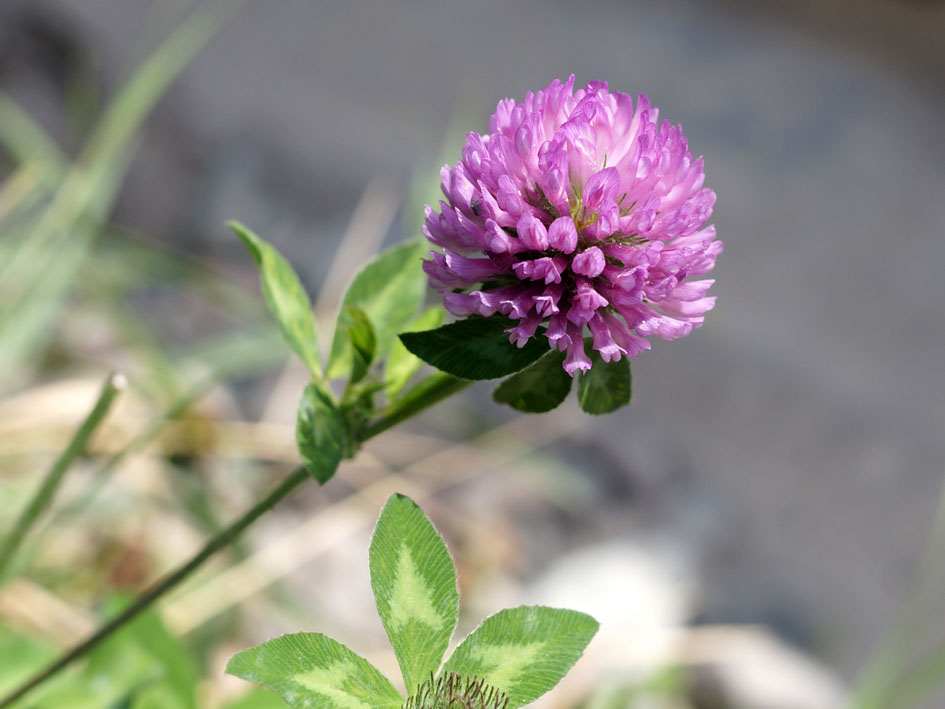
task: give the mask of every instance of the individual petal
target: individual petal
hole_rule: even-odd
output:
[[[630,358],[636,358],[642,351],[650,349],[651,345],[647,340],[632,333],[629,327],[619,316],[606,310],[601,310],[599,313],[609,330],[611,336]]]
[[[693,327],[693,323],[683,319],[675,318],[659,313],[645,305],[639,305],[627,310],[621,309],[621,313],[629,323],[634,322],[634,329],[641,335],[645,337],[656,335],[665,340],[670,341],[688,335]]]
[[[550,285],[540,294],[535,297],[535,307],[537,312],[543,317],[547,317],[559,313],[559,308],[558,304],[564,291],[563,285],[559,283]]]
[[[543,257],[531,260],[516,262],[512,267],[518,279],[543,280],[545,284],[560,283],[562,279],[562,275],[567,268],[568,264],[566,258],[559,256],[554,257]]]
[[[474,293],[466,293],[446,292],[444,295],[444,306],[448,312],[457,317],[466,317],[473,314],[479,314],[487,317],[495,313],[495,309],[483,311],[481,299]]]
[[[678,284],[671,294],[672,298],[682,301],[694,301],[704,297],[710,286],[715,282],[713,278],[695,281],[686,281]]]
[[[592,283],[588,279],[580,277],[576,279],[576,289],[572,299],[572,303],[567,315],[569,321],[577,325],[582,325],[588,322],[593,316],[597,309],[608,305],[607,299],[595,290]]]
[[[498,275],[502,270],[490,258],[469,258],[456,253],[448,249],[444,249],[443,260],[450,271],[469,283],[479,282]]]
[[[534,305],[534,299],[540,292],[537,287],[524,287],[520,285],[500,289],[490,292],[498,295],[498,310],[514,319],[518,319],[524,317]]]
[[[571,344],[571,338],[568,332],[568,323],[566,317],[562,314],[556,314],[550,318],[548,327],[545,334],[552,348],[562,351]]]
[[[485,220],[493,220],[503,227],[510,227],[516,225],[516,218],[501,208],[494,196],[484,183],[480,180],[477,194],[478,198],[473,200],[471,208],[475,215],[479,218]]]
[[[468,214],[473,212],[471,205],[478,195],[476,188],[473,183],[466,174],[461,163],[452,168],[445,164],[441,170],[441,188],[451,205],[460,209]]]
[[[563,366],[566,372],[573,377],[576,371],[588,371],[592,365],[590,358],[586,355],[585,350],[584,341],[579,327],[572,324],[568,328],[568,334],[570,341],[567,347],[567,355]]]
[[[519,238],[524,245],[531,250],[542,251],[546,250],[549,244],[548,233],[544,224],[538,219],[529,213],[524,213],[518,221],[516,227],[517,233]]]
[[[440,205],[442,212],[437,214],[430,206],[426,207],[426,219],[422,231],[432,243],[458,251],[469,252],[480,246],[479,237],[482,231],[480,227],[470,224],[468,219],[441,200]]]
[[[603,271],[606,264],[605,256],[599,247],[593,246],[575,255],[571,264],[571,269],[576,273],[592,278],[600,275]]]
[[[608,167],[590,176],[584,186],[582,194],[582,202],[589,213],[600,211],[602,207],[614,204],[620,184],[620,175],[616,167]]]
[[[512,236],[492,219],[487,219],[485,232],[486,250],[494,254],[515,254],[527,250],[525,246],[516,236]]]
[[[440,253],[431,251],[432,260],[422,260],[422,269],[428,274],[430,285],[436,290],[441,292],[448,289],[463,288],[469,287],[472,283],[458,275],[450,269],[446,263],[446,259],[444,255]]]
[[[519,218],[525,210],[525,204],[518,189],[510,177],[506,174],[498,177],[498,189],[496,200],[500,208],[513,217]]]
[[[548,230],[548,242],[550,247],[566,254],[573,253],[578,243],[578,234],[574,222],[570,216],[566,216],[559,218],[552,222]]]
[[[713,296],[711,297],[706,297],[691,301],[686,301],[671,297],[665,299],[659,303],[660,310],[668,314],[672,315],[688,317],[697,317],[702,315],[713,308],[717,298]]]
[[[593,348],[599,352],[603,361],[608,362],[618,361],[624,355],[628,353],[614,341],[609,328],[599,311],[588,322],[588,327],[591,333],[593,341]]]
[[[537,313],[530,313],[519,321],[518,325],[505,331],[510,334],[510,341],[520,348],[524,347],[527,342],[535,333],[542,319]]]

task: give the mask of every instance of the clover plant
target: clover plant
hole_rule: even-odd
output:
[[[369,551],[370,579],[378,612],[399,664],[407,693],[406,697],[376,668],[346,646],[317,632],[285,635],[239,653],[228,663],[227,672],[270,688],[296,709],[510,709],[528,704],[553,688],[577,661],[599,627],[592,617],[576,611],[537,606],[524,606],[503,610],[485,620],[457,646],[444,664],[443,659],[458,621],[459,596],[454,565],[443,539],[419,507],[405,495],[395,494],[389,499],[378,520]]]

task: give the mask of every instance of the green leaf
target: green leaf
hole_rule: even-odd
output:
[[[305,388],[298,410],[296,434],[297,444],[302,458],[310,474],[321,484],[327,482],[334,474],[341,461],[348,455],[351,444],[350,437],[342,415],[329,392],[320,383],[312,382]]]
[[[0,696],[5,696],[8,692],[12,691],[32,674],[51,660],[55,654],[52,650],[29,638],[17,634],[0,624],[0,658],[4,658],[0,665]]]
[[[422,360],[407,350],[398,337],[392,343],[385,370],[385,388],[388,399],[392,399],[403,390],[422,365]],[[414,332],[436,328],[442,325],[445,313],[441,307],[435,306],[428,309],[408,323],[403,331]]]
[[[520,607],[501,611],[487,619],[459,645],[444,667],[442,672],[452,672],[469,677],[478,677],[510,696],[513,707],[528,704],[554,687],[580,657],[599,627],[597,621],[585,614],[575,611],[542,607]]]
[[[131,709],[187,709],[192,705],[185,704],[175,692],[170,688],[162,684],[151,684],[136,693],[131,704]]]
[[[322,378],[322,373],[314,321],[309,297],[292,267],[278,251],[239,222],[230,222],[229,226],[243,241],[259,268],[263,295],[268,308],[278,323],[287,342],[306,364],[315,378]]]
[[[238,699],[225,705],[224,709],[285,709],[285,704],[279,696],[265,689],[255,689]]]
[[[371,582],[378,611],[401,668],[408,694],[412,694],[420,683],[438,669],[458,618],[458,590],[454,566],[446,545],[422,510],[406,496],[395,494],[388,501],[380,516],[371,542],[369,554]]]
[[[497,315],[487,318],[474,316],[428,331],[401,334],[400,339],[408,350],[432,366],[459,378],[475,380],[495,379],[514,373],[528,366],[548,352],[548,344],[539,338],[531,338],[522,349],[511,343],[506,332],[513,324],[503,316]]]
[[[532,365],[503,381],[493,392],[493,399],[498,403],[504,403],[519,411],[527,413],[541,413],[550,411],[559,406],[567,397],[572,387],[572,379],[563,368],[566,352],[551,351]]]
[[[138,692],[165,679],[165,669],[162,664],[139,639],[133,629],[136,623],[119,632],[91,652],[88,664],[70,683],[65,683],[43,695],[40,707],[62,707],[66,709],[96,709],[100,707],[127,706]],[[168,708],[177,709],[186,705],[179,701]],[[172,691],[178,699],[182,698],[176,691]]]
[[[260,688],[253,690],[240,698],[225,705],[224,709],[285,709],[285,704],[279,696],[265,689]]]
[[[299,633],[279,637],[239,653],[230,660],[226,669],[227,673],[261,684],[280,695],[292,708],[300,709],[400,709],[404,699],[391,683],[374,666],[345,646],[321,634],[311,633]]]
[[[379,254],[366,265],[355,277],[344,296],[343,306],[354,305],[362,309],[370,319],[375,329],[378,356],[384,356],[395,336],[414,316],[420,306],[425,292],[427,279],[421,265],[422,256],[427,247],[425,239],[412,239]],[[351,367],[352,352],[346,329],[351,323],[347,310],[343,307],[337,323],[327,370],[329,378],[345,376]]]
[[[188,648],[164,626],[159,615],[152,611],[141,615],[124,629],[122,633],[116,634],[115,638],[126,638],[125,644],[145,649],[148,655],[161,667],[163,693],[175,695],[176,704],[166,703],[162,705],[169,708],[179,706],[188,709],[195,709],[196,705],[194,696],[200,679],[197,660]],[[110,615],[116,614],[130,602],[130,597],[115,599],[110,605]],[[114,654],[119,655],[128,651],[119,646]]]
[[[0,280],[4,287],[4,307],[0,317],[0,388],[6,388],[11,380],[21,376],[26,364],[39,363],[56,330],[57,318],[68,295],[77,282],[80,269],[92,259],[91,251],[103,223],[111,212],[123,178],[131,162],[136,135],[143,121],[174,79],[209,38],[225,15],[235,9],[236,3],[211,3],[199,9],[134,70],[121,89],[109,103],[76,161],[57,181],[59,170],[54,168],[49,176],[59,183],[51,201],[11,237],[20,244],[14,255],[0,261]],[[4,136],[17,141],[25,139],[36,143],[36,136],[4,130]],[[10,117],[6,115],[0,118],[5,123]]]
[[[352,367],[350,381],[354,383],[361,381],[367,373],[375,357],[377,344],[375,331],[370,319],[362,309],[354,305],[345,306],[346,317],[351,323],[347,329],[352,352]]]
[[[578,375],[578,399],[581,409],[587,413],[597,415],[609,413],[630,403],[632,390],[631,372],[629,359],[625,357],[618,361],[607,363],[602,360],[599,352],[591,350],[590,355],[592,363],[591,369]]]

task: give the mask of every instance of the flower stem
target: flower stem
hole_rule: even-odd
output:
[[[27,506],[25,507],[0,548],[0,581],[3,578],[6,568],[29,531],[52,501],[63,478],[73,462],[83,454],[91,437],[107,414],[115,398],[127,385],[125,378],[118,374],[110,374],[103,386],[95,404],[83,421],[66,448],[55,461]]]
[[[359,442],[365,441],[385,431],[417,414],[421,411],[466,388],[474,382],[460,379],[442,372],[435,372],[414,386],[388,413],[364,428],[359,437]]]
[[[230,526],[208,541],[195,556],[140,595],[133,603],[86,639],[70,649],[0,701],[0,709],[5,709],[78,659],[82,658],[190,576],[215,554],[235,541],[243,531],[305,481],[311,477],[305,466],[299,466],[267,495]],[[407,393],[396,406],[385,415],[363,429],[357,437],[359,443],[366,441],[469,386],[471,382],[437,372],[423,380]]]

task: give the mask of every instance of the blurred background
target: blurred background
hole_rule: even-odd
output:
[[[542,602],[590,611],[604,627],[572,674],[541,706],[816,709],[846,706],[857,688],[877,707],[945,707],[943,549],[933,534],[945,469],[945,304],[938,269],[945,267],[945,2],[908,0],[481,2],[248,2],[180,26],[202,5],[178,0],[0,0],[0,535],[92,405],[108,372],[121,371],[131,383],[0,583],[0,689],[9,689],[56,651],[83,637],[116,602],[175,565],[295,465],[293,417],[306,372],[289,359],[262,306],[255,269],[224,221],[241,219],[282,251],[303,276],[327,332],[345,285],[368,253],[418,232],[423,203],[437,198],[439,165],[456,160],[466,131],[483,131],[496,101],[545,86],[555,77],[603,78],[616,90],[646,94],[706,158],[708,183],[719,195],[713,220],[727,248],[715,271],[718,304],[702,329],[670,346],[660,343],[634,363],[634,404],[616,415],[593,420],[569,405],[551,414],[520,419],[492,404],[485,384],[373,443],[322,490],[311,484],[260,522],[239,545],[179,592],[124,645],[65,678],[43,707],[178,707],[255,707],[282,705],[221,672],[231,653],[282,632],[318,629],[344,641],[394,675],[396,666],[373,612],[365,554],[373,520],[391,490],[415,496],[443,532],[459,564],[466,630],[503,605]]]

